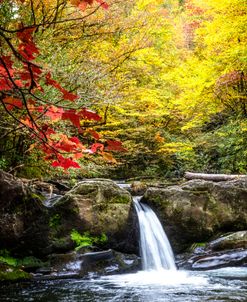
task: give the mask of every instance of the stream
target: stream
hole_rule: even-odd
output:
[[[247,268],[225,268],[221,269],[202,272],[177,271],[173,272],[165,271],[161,272],[153,271],[142,271],[135,274],[129,274],[106,276],[97,279],[92,278],[87,280],[79,279],[56,280],[33,282],[26,282],[4,285],[0,289],[0,295],[1,301],[15,301],[22,302],[26,301],[45,302],[70,302],[74,301],[87,302],[109,302],[113,301],[134,302],[158,302],[162,301],[167,302],[205,302],[203,301],[226,302],[247,301]]]
[[[143,270],[136,273],[128,274],[109,275],[97,277],[93,274],[83,279],[70,279],[29,281],[17,283],[2,284],[0,288],[0,301],[37,302],[109,302],[164,302],[226,302],[247,301],[247,267],[231,267],[214,270],[202,271],[189,271],[177,270],[174,259],[173,253],[167,237],[156,215],[150,207],[140,202],[140,197],[134,197],[134,201],[138,217],[140,228],[140,245]]]

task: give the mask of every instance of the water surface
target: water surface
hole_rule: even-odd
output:
[[[247,301],[247,268],[228,268],[204,272],[166,271],[168,272],[160,271],[148,272],[142,271],[135,274],[127,274],[110,276],[106,276],[98,278],[92,278],[87,280],[79,279],[56,280],[50,281],[29,282],[5,285],[0,288],[0,301],[12,301],[25,302],[29,301],[46,302],[71,302],[75,301],[86,302],[103,302],[107,301],[134,302],[203,302],[207,301],[222,302],[226,302]]]

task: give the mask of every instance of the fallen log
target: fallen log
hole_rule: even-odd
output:
[[[219,174],[215,174],[199,173],[185,172],[184,177],[189,180],[196,179],[200,179],[212,181],[224,181],[236,179],[242,178],[246,178],[247,180],[247,175],[237,175]]]

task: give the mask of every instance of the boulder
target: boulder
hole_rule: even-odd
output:
[[[49,257],[49,267],[45,267],[37,270],[34,273],[34,279],[38,280],[43,279],[56,279],[67,278],[96,277],[104,275],[135,272],[139,270],[141,266],[141,262],[139,257],[133,254],[127,254],[121,253],[110,249],[102,251],[98,252],[92,252],[84,253],[72,252],[64,254],[51,254]]]
[[[20,179],[15,178],[11,175],[0,170],[0,237],[1,249],[11,249],[13,253],[37,254],[42,253],[42,249],[47,245],[49,230],[49,219],[47,210],[42,201],[42,196],[36,194],[30,190],[28,186],[23,183]]]
[[[217,183],[211,181],[197,180],[192,180],[180,185],[172,186],[165,188],[149,188],[144,195],[141,201],[151,206],[157,214],[162,223],[169,238],[172,246],[175,252],[182,252],[194,242],[204,242],[217,232],[233,232],[247,229],[247,178],[235,179],[237,180],[219,182]]]
[[[108,247],[125,252],[137,252],[137,221],[135,211],[133,210],[132,199],[130,193],[116,185],[113,181],[105,179],[96,179],[79,182],[74,188],[68,192],[54,204],[53,209],[55,215],[59,215],[61,227],[56,235],[56,237],[61,235],[62,237],[73,229],[75,229],[80,232],[88,232],[94,236],[99,236],[103,234],[107,236],[108,240],[105,244],[105,247]]]
[[[224,267],[245,266],[247,265],[247,246],[246,241],[247,235],[247,231],[241,231],[230,234],[223,235],[216,239],[211,241],[206,244],[193,244],[189,252],[177,256],[177,265],[181,268],[186,269],[199,270],[203,270],[216,269]]]
[[[231,249],[239,249],[237,248],[247,249],[247,231],[241,231],[233,233],[223,236],[220,237],[215,240],[209,242],[207,246],[210,249],[214,251],[217,251]]]
[[[83,181],[67,192],[64,196],[54,195],[47,201],[43,195],[46,195],[44,189],[46,186],[42,183],[42,195],[40,195],[40,185],[35,192],[33,186],[27,184],[30,182],[20,180],[7,173],[0,171],[0,238],[1,248],[10,250],[11,254],[19,257],[31,255],[42,257],[52,253],[63,253],[75,248],[75,244],[71,239],[71,234],[72,230],[76,230],[82,234],[86,232],[91,236],[95,238],[105,234],[108,239],[101,248],[114,248],[117,250],[130,253],[138,251],[137,238],[137,220],[134,212],[132,208],[132,199],[129,193],[123,189],[119,188],[113,181],[102,179]]]

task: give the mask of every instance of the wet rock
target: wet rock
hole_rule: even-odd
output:
[[[247,249],[247,231],[240,231],[227,235],[228,236],[223,236],[217,239],[210,242],[209,241],[208,248],[215,251],[220,250],[232,249],[236,249],[240,248]]]
[[[235,250],[233,250],[227,251],[223,253],[213,253],[208,256],[201,257],[198,259],[192,259],[194,260],[192,264],[191,268],[195,270],[207,270],[220,268],[225,267],[243,266],[247,265],[247,250],[239,249]]]
[[[50,255],[49,259],[50,263],[50,268],[37,269],[35,276],[36,279],[48,279],[80,277],[99,276],[110,274],[124,273],[129,272],[134,272],[140,269],[140,259],[136,255],[130,254],[125,254],[114,251],[110,249],[104,251],[94,252],[90,252],[82,254],[77,252],[73,252],[64,254],[56,254]]]
[[[247,265],[246,233],[247,235],[247,231],[241,231],[230,234],[227,234],[200,246],[200,244],[193,244],[189,251],[183,254],[177,256],[177,263],[179,267],[184,269],[205,270],[220,268],[222,267],[245,266]]]
[[[15,253],[31,254],[35,253],[38,254],[42,253],[42,250],[47,244],[49,229],[48,225],[49,221],[47,210],[41,201],[43,197],[31,191],[29,187],[19,179],[14,178],[13,176],[0,170],[0,235],[1,249],[11,249]]]
[[[118,187],[113,181],[102,179],[83,181],[81,182],[63,196],[53,194],[50,199],[44,198],[44,191],[50,187],[39,183],[40,187],[27,186],[29,182],[20,180],[7,173],[0,171],[0,236],[1,248],[10,250],[12,254],[21,257],[32,255],[39,257],[43,257],[52,253],[64,253],[75,248],[75,244],[71,239],[71,233],[74,229],[82,234],[88,232],[89,236],[99,237],[104,233],[108,239],[105,243],[104,248],[114,248],[120,251],[129,252],[137,252],[138,248],[137,243],[137,220],[133,209],[131,196],[127,191]],[[41,191],[43,195],[36,193]]]
[[[6,264],[0,264],[0,281],[13,281],[28,280],[32,278],[32,275],[26,272],[19,268],[13,267]]]
[[[215,183],[211,181],[197,180],[192,180],[180,185],[171,186],[166,188],[157,188],[153,187],[148,189],[144,195],[141,201],[151,206],[159,217],[171,242],[173,249],[177,252],[183,251],[187,248],[194,242],[201,242],[206,241],[217,232],[230,232],[243,230],[247,229],[247,179],[243,178],[235,180]]]
[[[130,189],[131,194],[134,196],[140,196],[144,194],[148,187],[149,186],[145,183],[140,181],[135,181],[133,182],[132,183]]]
[[[54,213],[60,217],[60,224],[59,229],[55,235],[56,239],[60,236],[64,239],[64,235],[70,233],[74,229],[78,230],[80,233],[87,231],[94,236],[100,236],[105,233],[108,239],[104,247],[110,247],[125,252],[137,252],[137,220],[133,208],[131,195],[125,190],[121,188],[112,181],[105,179],[96,179],[79,182],[73,189],[68,192],[61,198],[56,203],[53,208]]]

